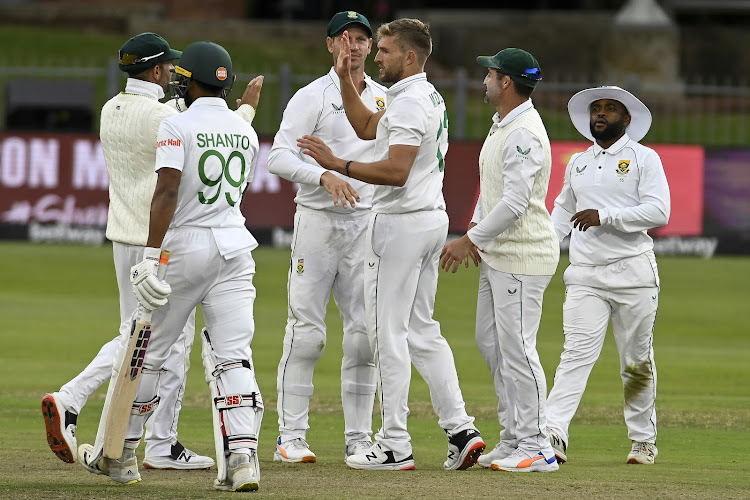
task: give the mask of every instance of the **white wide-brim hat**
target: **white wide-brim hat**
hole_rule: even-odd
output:
[[[595,101],[602,99],[609,99],[618,101],[624,105],[631,117],[631,121],[626,131],[629,137],[636,142],[641,140],[649,131],[652,121],[652,115],[644,103],[628,91],[616,86],[604,86],[582,90],[578,92],[569,100],[568,109],[571,120],[578,132],[591,141],[596,142],[590,131],[590,115],[589,106]]]

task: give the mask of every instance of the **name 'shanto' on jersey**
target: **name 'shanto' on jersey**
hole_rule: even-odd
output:
[[[240,134],[216,133],[206,133],[198,132],[196,138],[196,143],[199,148],[217,148],[221,147],[236,148],[246,150],[250,149],[252,142],[248,136]]]

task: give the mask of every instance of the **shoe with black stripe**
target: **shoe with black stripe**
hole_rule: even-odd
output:
[[[171,446],[171,454],[168,456],[154,456],[146,457],[143,461],[144,468],[149,469],[182,470],[197,470],[208,469],[214,465],[214,460],[210,457],[200,455],[186,448],[179,441]]]
[[[415,466],[412,453],[403,458],[397,457],[393,451],[382,448],[380,444],[374,443],[366,453],[348,456],[346,460],[347,465],[352,469],[367,470],[414,470]]]
[[[560,435],[553,431],[548,431],[549,439],[551,445],[555,453],[555,456],[558,464],[563,464],[567,462],[567,457],[566,453],[567,449],[567,445]]]
[[[475,429],[466,429],[449,438],[448,454],[444,466],[444,470],[464,470],[473,466],[477,461],[484,450],[486,445],[482,439],[479,431]]]

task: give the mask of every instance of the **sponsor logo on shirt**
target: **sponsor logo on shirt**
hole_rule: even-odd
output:
[[[584,165],[582,168],[576,167],[576,176],[581,175],[582,175],[585,170],[587,167],[587,165]]]
[[[522,162],[523,161],[527,159],[530,152],[531,151],[531,147],[527,148],[529,149],[524,150],[519,146],[517,144],[516,148],[517,154],[516,153],[516,158],[520,158]]]
[[[181,146],[181,141],[182,140],[169,138],[165,140],[157,141],[157,148],[159,148],[165,146],[177,146],[177,147]]]
[[[340,111],[344,110],[343,102],[340,106],[338,106],[332,102],[331,104],[335,111]]]

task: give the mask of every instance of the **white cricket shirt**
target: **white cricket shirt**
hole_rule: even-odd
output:
[[[448,149],[448,123],[446,106],[442,97],[432,84],[428,82],[425,73],[420,73],[396,82],[388,91],[388,107],[378,123],[375,142],[377,154],[375,161],[386,160],[389,156],[389,146],[394,145],[418,146],[419,150],[403,187],[375,185],[372,210],[377,213],[405,213],[424,210],[445,210],[445,203],[442,191],[445,164],[444,159]]]
[[[149,232],[150,206],[157,179],[154,170],[156,152],[154,147],[159,126],[163,119],[177,113],[176,109],[157,101],[164,96],[163,89],[157,84],[128,77],[124,92],[118,94],[105,103],[101,111],[100,137],[109,179],[109,201],[106,237],[112,241],[134,245],[145,246]]]
[[[320,177],[327,170],[319,166],[312,157],[302,154],[296,140],[305,135],[312,135],[320,138],[330,147],[334,155],[345,159],[369,163],[375,161],[375,141],[367,141],[359,139],[347,118],[344,109],[338,76],[332,67],[328,74],[319,78],[297,91],[286,106],[281,124],[268,157],[268,170],[282,178],[301,184],[294,201],[298,204],[311,209],[331,211],[341,213],[351,213],[352,209],[334,205],[331,196],[320,184]],[[376,112],[386,107],[386,89],[365,75],[365,88],[360,98],[369,109]],[[355,206],[354,211],[365,211],[371,208],[373,185],[330,171],[335,175],[346,179],[362,198]]]
[[[572,232],[569,252],[571,265],[599,266],[642,254],[653,249],[653,242],[646,230],[667,224],[670,213],[670,196],[668,184],[660,158],[655,151],[632,140],[626,134],[606,150],[595,143],[584,152],[573,155],[566,168],[563,187],[555,202],[552,217],[559,240]],[[570,218],[576,213],[586,209],[598,209],[601,226],[591,227],[585,231],[573,230]]]
[[[182,171],[176,210],[169,227],[191,226],[211,228],[222,255],[228,258],[248,249],[256,248],[257,243],[245,227],[245,219],[240,210],[240,205],[246,186],[253,179],[259,148],[258,137],[252,126],[230,110],[223,99],[214,97],[201,97],[192,103],[187,111],[164,120],[160,126],[156,147],[156,172],[162,168],[172,168]]]

